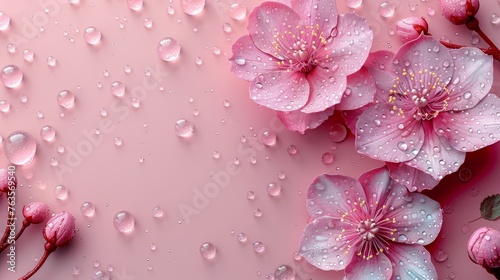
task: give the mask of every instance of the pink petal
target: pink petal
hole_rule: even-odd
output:
[[[488,94],[484,99],[471,109],[463,111],[450,111],[440,113],[433,121],[435,131],[440,135],[447,137],[451,146],[459,151],[466,152],[474,151],[497,142],[500,138],[500,100],[495,94]]]
[[[306,1],[302,0],[291,0],[291,5],[292,9],[298,13],[302,17],[304,25],[312,27],[319,25],[318,35],[327,38],[332,30],[337,24],[338,18],[338,13],[336,5],[336,1],[326,0],[310,0]]]
[[[351,261],[356,250],[347,250],[347,243],[338,237],[342,234],[342,223],[337,219],[325,216],[323,216],[314,220],[305,227],[303,234],[301,238],[298,253],[306,259],[311,264],[323,270],[343,270]]]
[[[252,100],[261,105],[274,110],[283,111],[293,111],[302,108],[308,100],[309,96],[309,84],[304,74],[300,72],[291,72],[282,71],[278,72],[271,72],[260,75],[255,78],[250,86],[250,96]]]
[[[287,31],[293,34],[297,34],[297,26],[299,26],[301,20],[298,14],[288,6],[281,3],[273,2],[265,2],[253,9],[248,18],[248,31],[254,43],[260,50],[277,58],[282,57],[278,52],[280,48],[275,47],[276,42],[286,46],[292,46],[297,40],[291,35],[286,35]]]
[[[334,112],[334,108],[332,107],[320,112],[307,114],[299,111],[295,111],[287,112],[276,111],[276,115],[289,130],[296,131],[304,135],[306,129],[313,129],[319,126],[331,116]]]
[[[392,71],[392,67],[393,61],[395,54],[389,51],[384,50],[381,50],[370,53],[364,65],[367,67],[372,68],[378,69],[384,71],[390,72]]]
[[[263,73],[265,73],[279,70],[278,61],[277,59],[263,52],[256,48],[251,38],[247,35],[241,37],[233,44],[232,48],[233,56],[229,59],[231,62],[231,71],[238,77],[248,81],[252,81],[257,76]]]
[[[403,185],[410,191],[416,191],[420,192],[426,189],[432,189],[439,184],[439,180],[434,179],[431,175],[426,173],[415,168],[411,167],[404,163],[386,163],[390,171],[390,177],[396,182]]]
[[[360,108],[374,101],[374,96],[376,91],[375,82],[370,73],[366,67],[362,67],[359,71],[347,77],[347,86],[342,98],[340,104],[336,105],[336,110],[352,110]]]
[[[341,113],[344,119],[346,124],[353,134],[355,134],[356,130],[356,124],[360,116],[364,113],[366,109],[372,106],[372,104],[370,104],[366,106],[358,109],[342,111]]]
[[[450,50],[450,53],[453,57],[455,70],[453,76],[452,81],[447,87],[450,92],[447,110],[455,110],[453,111],[470,109],[480,102],[489,92],[493,83],[493,58],[476,48],[465,47],[457,50]]]
[[[435,179],[440,180],[445,176],[457,171],[460,166],[465,161],[465,153],[459,151],[452,147],[446,137],[435,133],[430,122],[423,122],[423,125],[425,133],[425,139],[423,145],[415,158],[406,163],[410,166],[416,168],[430,175]]]
[[[392,246],[387,255],[391,260],[393,264],[393,268],[392,279],[407,279],[430,280],[438,280],[438,275],[431,259],[429,252],[421,245],[400,245],[396,246]]]
[[[426,83],[427,79],[408,81],[412,73],[421,77],[430,76],[430,72],[436,73],[441,82],[446,84],[451,79],[453,72],[451,65],[453,64],[453,60],[447,48],[430,36],[421,35],[420,37],[403,45],[394,58],[393,65],[394,73],[401,78],[400,83],[403,88],[408,89],[423,87],[429,87]],[[408,75],[404,76],[403,73],[403,69],[407,71]],[[419,71],[428,71],[428,73],[423,72],[420,75]]]
[[[388,219],[393,221],[391,227],[395,230],[394,237],[394,242],[409,244],[413,244],[428,245],[436,239],[441,229],[443,219],[439,203],[420,193],[409,193],[407,188],[393,181],[384,202],[382,199],[379,203],[387,206],[389,209],[385,215]]]
[[[388,279],[392,279],[391,276],[393,273],[392,265],[390,259],[383,253],[379,254],[370,259],[364,259],[358,256],[354,257],[349,266],[345,268],[346,276],[345,280],[375,279],[383,280]]]
[[[344,92],[346,88],[346,83],[347,79],[344,73],[341,70],[324,72],[321,67],[317,67],[306,75],[309,83],[311,92],[309,102],[300,110],[305,113],[313,113],[323,111],[328,108],[340,103]]]
[[[362,67],[368,56],[372,45],[373,37],[373,33],[369,25],[365,19],[353,13],[348,13],[339,16],[338,24],[334,32],[338,33],[334,34],[332,40],[325,47],[330,52],[325,52],[325,56],[328,55],[323,61],[324,66],[329,66],[326,64],[333,62],[341,67],[341,70],[347,75],[353,74]]]
[[[366,200],[364,191],[360,183],[355,179],[350,177],[339,175],[332,175],[322,174],[314,179],[314,180],[308,189],[307,198],[307,208],[310,215],[313,218],[324,216],[328,216],[336,218],[340,218],[345,213],[354,208],[354,204],[358,199]]]
[[[395,77],[392,72],[393,59],[395,55],[391,52],[387,51],[377,51],[370,54],[366,62],[365,61],[365,66],[375,81],[376,91],[374,98],[374,103],[383,103],[388,101],[389,97],[389,93],[395,84]]]
[[[375,207],[380,208],[384,206],[387,200],[387,196],[392,192],[389,187],[391,183],[391,179],[389,175],[388,167],[384,166],[383,167],[372,170],[362,174],[358,179],[367,195],[367,206],[370,207],[374,206]]]
[[[358,121],[356,127],[356,147],[359,152],[375,159],[390,162],[401,162],[410,160],[415,157],[423,144],[424,136],[424,132],[419,122],[411,117],[406,117],[392,111],[392,105],[386,103],[382,104],[378,104],[373,107],[368,108],[361,116]]]

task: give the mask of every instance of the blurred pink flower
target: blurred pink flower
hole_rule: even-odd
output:
[[[485,227],[481,227],[474,232],[471,236],[468,243],[468,253],[471,260],[476,263],[482,266],[490,271],[495,268],[500,269],[500,231],[491,228]]]
[[[369,58],[367,67],[374,79],[377,89],[373,103],[364,110],[357,110],[343,114],[351,129],[355,124],[356,147],[359,152],[375,159],[397,164],[389,164],[393,177],[413,191],[433,188],[445,176],[456,171],[464,161],[466,152],[474,151],[497,142],[500,136],[500,101],[498,97],[489,93],[493,80],[493,59],[478,49],[466,47],[450,51],[432,37],[423,35],[417,39],[403,45],[397,54],[393,55],[388,52],[378,52],[373,54],[374,58]]]
[[[30,223],[33,224],[38,224],[42,222],[49,217],[49,208],[46,203],[38,202],[31,202],[23,207],[23,210],[22,210],[24,218]]]
[[[314,220],[305,227],[300,243],[299,253],[311,264],[323,270],[345,270],[347,279],[365,279],[368,274],[371,279],[437,279],[437,274],[428,252],[423,246],[432,243],[438,235],[442,225],[442,213],[438,203],[424,195],[417,193],[408,193],[407,188],[391,180],[387,167],[383,167],[362,174],[358,180],[340,175],[322,175],[316,178],[310,186],[307,195],[307,210]]]
[[[366,60],[372,44],[373,34],[366,20],[353,13],[338,15],[335,1],[325,0],[291,0],[290,5],[276,2],[265,2],[255,8],[249,16],[248,35],[243,36],[236,41],[232,47],[233,55],[230,59],[232,65],[231,70],[238,77],[252,82],[249,90],[251,99],[257,103],[276,111],[279,117],[288,128],[303,133],[306,129],[317,127],[333,113],[333,109],[359,108],[373,100],[373,90],[361,96],[343,98],[348,82],[348,76],[358,71]]]
[[[13,185],[14,189],[17,185],[17,180],[15,176],[10,174],[9,170],[5,168],[1,168],[0,171],[0,196],[2,192],[3,193],[9,193],[10,189]],[[10,181],[9,178],[9,176],[10,177]],[[11,182],[10,184],[9,181]]]
[[[479,0],[440,0],[440,4],[443,15],[447,19],[454,24],[458,25],[465,24],[472,19],[479,9],[480,4]]]
[[[57,247],[65,246],[71,241],[75,233],[75,220],[73,216],[69,213],[64,211],[53,216],[47,223],[43,230],[43,235],[50,247],[54,249]]]
[[[423,33],[427,35],[428,33],[428,24],[426,20],[422,17],[407,17],[400,20],[396,23],[396,32],[398,36],[403,43],[416,39]]]

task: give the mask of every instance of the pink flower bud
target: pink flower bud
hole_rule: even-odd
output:
[[[413,40],[419,37],[422,32],[426,35],[428,34],[428,24],[426,20],[422,17],[407,17],[400,20],[396,24],[397,34],[401,41],[405,43],[409,41]]]
[[[474,232],[470,238],[468,242],[468,253],[471,260],[487,269],[489,271],[495,268],[500,268],[500,231],[490,228],[485,227],[481,227]]]
[[[66,246],[72,239],[75,233],[75,220],[73,216],[69,213],[63,211],[53,216],[47,223],[47,224],[43,230],[43,235],[47,242],[48,243],[56,247]]]
[[[42,222],[48,218],[49,214],[49,208],[45,203],[39,202],[31,202],[23,207],[23,215],[28,222],[32,224],[38,224]]]
[[[457,25],[465,24],[472,19],[479,9],[479,0],[440,0],[440,4],[443,16],[453,23]]]
[[[12,171],[10,175],[8,169],[1,168],[3,169],[0,169],[0,193],[2,192],[7,193],[10,191],[9,186],[11,189],[16,187],[17,183],[17,180],[13,174],[13,172]]]

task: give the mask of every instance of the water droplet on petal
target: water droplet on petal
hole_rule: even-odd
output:
[[[161,40],[160,41],[157,47],[157,51],[160,58],[165,61],[172,61],[178,58],[181,50],[181,47],[179,43],[174,38],[168,37],[166,37]]]
[[[83,202],[81,206],[81,212],[84,216],[88,217],[92,217],[95,215],[96,209],[95,205],[93,203],[89,202]]]
[[[213,244],[209,242],[204,242],[200,247],[199,251],[201,256],[206,259],[209,260],[211,260],[215,258],[216,254],[216,248]]]
[[[11,134],[5,139],[4,146],[4,150],[7,160],[11,163],[17,165],[26,165],[32,162],[34,158],[37,149],[36,142],[33,136],[26,132],[22,131],[16,131]]]
[[[194,131],[194,127],[193,124],[189,121],[184,119],[180,119],[176,122],[175,129],[176,135],[180,137],[187,138],[192,136]]]
[[[408,147],[407,143],[403,142],[399,142],[397,145],[398,149],[400,149],[401,151],[405,151],[409,148]]]
[[[23,73],[20,68],[14,65],[6,65],[2,70],[2,72],[0,78],[4,86],[8,88],[14,88],[18,87],[21,83],[23,79]]]
[[[121,211],[116,214],[114,218],[113,223],[116,229],[120,232],[125,233],[129,233],[133,231],[135,227],[135,218],[127,211]]]
[[[54,128],[50,126],[43,126],[40,131],[40,135],[43,140],[48,142],[52,142],[55,138],[56,132]]]
[[[181,0],[181,7],[184,12],[189,15],[196,15],[200,13],[201,13],[205,6],[206,2],[205,0]]]
[[[91,45],[95,45],[99,44],[100,41],[102,36],[101,32],[95,27],[89,27],[85,29],[84,33],[84,37],[87,43]]]

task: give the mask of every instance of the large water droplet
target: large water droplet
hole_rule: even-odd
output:
[[[127,211],[119,211],[115,216],[113,222],[114,225],[117,230],[123,233],[128,233],[133,231],[135,227],[135,218]]]
[[[260,139],[263,144],[267,146],[274,146],[277,140],[277,136],[274,132],[269,130],[265,130],[261,135]]]
[[[62,107],[68,109],[72,108],[74,106],[75,98],[76,100],[74,93],[68,90],[64,90],[60,92],[59,93],[57,99],[58,100],[58,104]]]
[[[33,136],[26,132],[21,131],[14,132],[5,139],[4,146],[4,150],[7,160],[13,164],[18,165],[26,165],[30,163],[33,159],[35,155],[37,147],[36,146],[36,142]]]
[[[46,61],[48,66],[53,67],[55,67],[57,64],[57,60],[56,58],[52,56],[48,56]]]
[[[435,260],[438,262],[443,262],[447,260],[448,258],[448,253],[443,249],[439,249],[435,251],[433,255]]]
[[[107,272],[100,270],[95,272],[92,278],[92,280],[109,280],[111,279]]]
[[[217,252],[215,245],[209,242],[204,242],[200,247],[199,251],[201,256],[206,259],[210,260],[215,258],[216,254],[216,250]]]
[[[496,25],[500,24],[500,16],[499,16],[495,13],[493,13],[490,18],[490,22],[495,25]]]
[[[50,126],[45,126],[41,128],[40,133],[41,138],[45,141],[50,142],[54,141],[56,133],[56,132],[54,128]]]
[[[57,185],[54,190],[54,194],[57,199],[60,200],[66,200],[68,196],[69,192],[68,188],[64,185]]]
[[[168,37],[166,37],[161,40],[160,41],[157,47],[157,51],[160,58],[165,61],[172,61],[178,58],[181,50],[181,47],[179,43],[174,38]]]
[[[280,194],[281,190],[281,186],[280,184],[275,182],[272,182],[268,184],[267,189],[267,193],[271,196],[278,196]]]
[[[81,209],[80,209],[82,214],[87,217],[92,217],[95,215],[96,209],[95,205],[91,202],[85,202],[81,204]]]
[[[327,165],[332,163],[334,159],[334,155],[333,154],[329,152],[325,152],[322,156],[322,163],[326,165]]]
[[[192,123],[187,120],[183,119],[179,119],[176,123],[175,127],[175,131],[177,136],[186,138],[191,137],[194,131],[194,127],[192,124]]]
[[[14,88],[18,87],[21,83],[23,79],[23,73],[20,68],[14,65],[6,65],[2,70],[2,72],[0,78],[4,86],[8,88]]]
[[[10,16],[5,13],[2,11],[0,11],[0,30],[5,30],[9,27],[10,23]]]
[[[189,15],[196,15],[200,13],[204,9],[206,0],[181,0],[181,7],[184,12]]]
[[[4,100],[0,100],[0,111],[4,113],[8,113],[10,110],[10,103],[8,101]]]
[[[84,33],[84,37],[87,43],[92,45],[96,45],[99,44],[100,41],[102,36],[101,32],[95,27],[89,27],[85,29]]]
[[[152,212],[154,218],[158,218],[158,219],[163,217],[164,216],[164,212],[162,208],[159,206],[155,206],[152,211]]]
[[[345,0],[345,3],[347,7],[355,9],[360,7],[362,4],[363,0]]]
[[[230,7],[230,15],[233,19],[238,20],[243,20],[246,16],[247,11],[245,5],[241,3],[233,3]]]
[[[237,237],[238,241],[238,242],[243,243],[245,243],[248,239],[247,235],[245,233],[241,232],[242,233],[239,233]]]
[[[110,87],[110,90],[112,94],[118,97],[120,97],[124,96],[125,92],[125,85],[120,81],[116,81],[112,83]]]
[[[380,4],[379,8],[379,12],[380,16],[385,17],[383,18],[388,18],[393,16],[395,11],[395,7],[394,4],[388,2],[384,2]]]
[[[470,169],[466,168],[461,168],[459,171],[458,175],[460,180],[464,182],[465,182],[469,181],[472,177],[472,171]]]
[[[131,10],[138,11],[142,9],[144,2],[144,0],[127,0],[128,6]]]
[[[255,252],[259,253],[263,253],[265,250],[265,245],[261,242],[257,241],[259,242],[252,243],[254,244],[252,245]]]
[[[341,124],[337,123],[339,124],[333,124],[330,128],[329,132],[329,136],[331,141],[337,143],[344,141],[347,136],[347,130],[345,126]]]
[[[287,265],[281,265],[276,269],[274,274],[275,280],[295,280],[296,274],[296,273],[294,270],[294,269]]]
[[[24,60],[28,62],[32,62],[34,59],[34,53],[33,51],[29,49],[24,49],[22,53]]]

